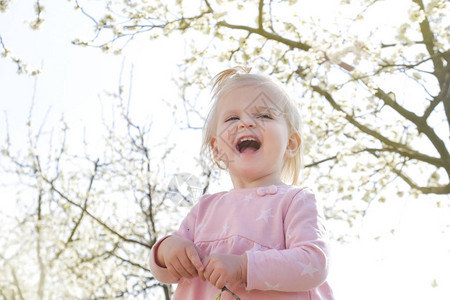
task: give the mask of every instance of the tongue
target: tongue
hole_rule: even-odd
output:
[[[239,145],[239,149],[241,153],[251,153],[256,151],[259,149],[259,145],[257,142],[253,141],[244,141]]]
[[[241,150],[241,153],[252,153],[256,151],[257,149],[250,147],[246,148],[245,148]]]

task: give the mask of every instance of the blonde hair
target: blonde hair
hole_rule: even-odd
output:
[[[208,114],[204,125],[201,151],[202,157],[210,157],[219,168],[224,169],[214,158],[213,151],[210,143],[212,138],[216,134],[217,126],[217,106],[220,99],[231,90],[239,87],[248,86],[262,87],[267,94],[275,99],[283,101],[282,113],[287,123],[289,133],[296,132],[302,141],[301,120],[300,115],[296,106],[281,86],[267,76],[259,74],[250,74],[251,68],[239,66],[219,72],[213,79],[212,94],[212,105]],[[284,159],[281,174],[282,179],[295,185],[299,185],[299,177],[302,166],[302,142],[295,156]]]

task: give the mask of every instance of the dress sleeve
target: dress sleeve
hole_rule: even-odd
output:
[[[151,250],[150,257],[150,269],[155,278],[160,282],[169,284],[178,282],[178,278],[177,278],[168,272],[167,268],[161,266],[156,263],[156,257],[157,251],[160,245],[169,235],[162,238],[155,243]],[[199,203],[197,203],[191,210],[185,218],[181,224],[179,230],[171,234],[181,237],[194,241],[195,226]]]
[[[306,291],[320,286],[326,279],[328,272],[328,249],[322,215],[318,210],[315,195],[306,188],[295,195],[287,210],[284,220],[283,226],[285,237],[286,249],[283,250],[271,249],[264,251],[247,251],[248,264],[247,275],[247,290],[257,289],[260,290],[276,290],[288,292],[297,292]]]

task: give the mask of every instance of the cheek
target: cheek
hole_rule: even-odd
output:
[[[288,138],[288,131],[286,126],[283,125],[285,124],[278,124],[274,126],[267,132],[272,140],[276,140],[279,144],[281,142],[283,143],[287,142]]]
[[[282,154],[283,154],[286,149],[288,145],[288,136],[286,132],[280,130],[280,131],[273,132],[269,137],[273,146],[275,151],[273,152],[277,152],[277,155]]]
[[[223,152],[226,148],[229,142],[226,140],[225,139],[226,137],[227,136],[222,133],[222,135],[219,131],[216,136],[216,146],[220,152]]]
[[[237,126],[234,124],[229,124],[225,123],[224,125],[218,127],[218,129],[216,135],[218,141],[219,139],[221,143],[229,143],[233,144],[236,138],[237,134]]]

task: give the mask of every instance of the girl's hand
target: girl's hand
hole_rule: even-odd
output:
[[[166,267],[171,274],[179,279],[183,277],[190,279],[195,277],[204,270],[200,255],[197,250],[193,242],[187,239],[176,236],[170,236],[161,242],[157,251],[158,262],[161,266]]]
[[[213,254],[205,259],[204,262],[205,268],[204,272],[200,272],[200,279],[209,282],[219,289],[221,289],[228,283],[242,282],[246,282],[247,274],[247,259],[246,254],[240,255],[217,254]]]

